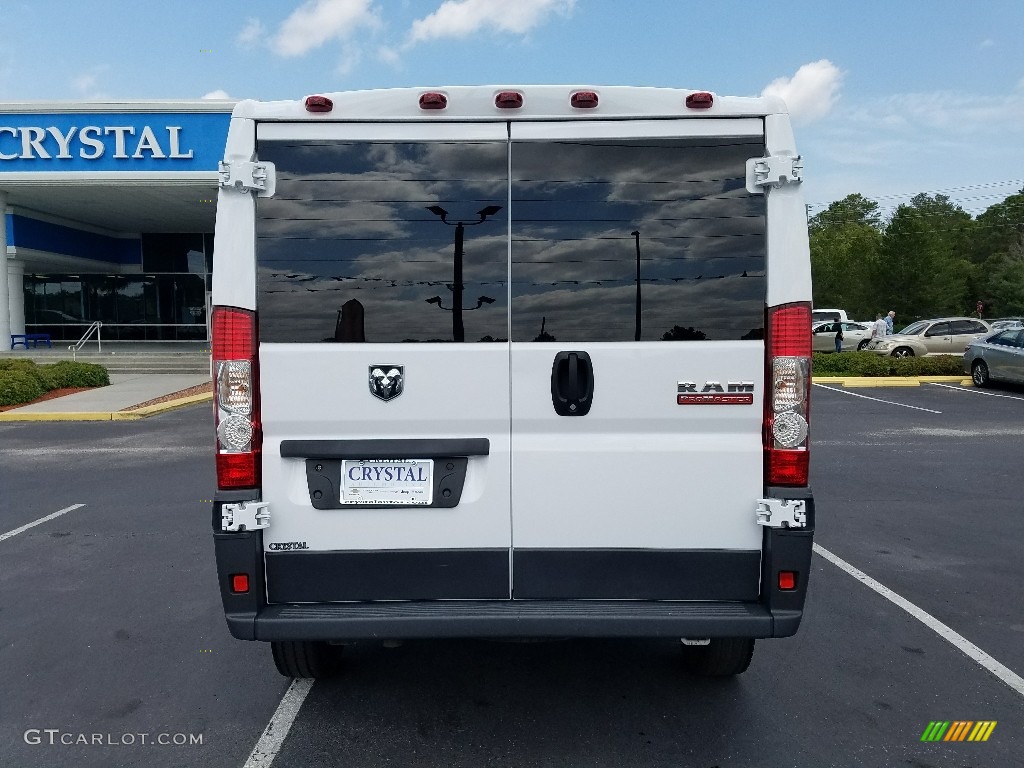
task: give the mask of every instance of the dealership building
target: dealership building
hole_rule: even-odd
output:
[[[222,157],[233,103],[224,101],[156,102],[109,103],[0,103],[0,242],[6,242],[6,269],[0,268],[0,343],[7,349],[12,335],[46,333],[55,341],[76,341],[96,320],[102,323],[103,341],[208,341],[208,316],[219,161]]]

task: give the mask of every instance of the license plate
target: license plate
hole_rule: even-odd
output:
[[[358,505],[381,504],[429,505],[432,501],[432,482],[433,460],[400,459],[396,460],[375,459],[371,460],[343,460],[342,465],[341,503]]]

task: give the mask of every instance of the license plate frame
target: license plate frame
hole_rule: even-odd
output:
[[[434,459],[345,459],[341,461],[340,505],[345,506],[369,506],[388,505],[411,506],[429,506],[433,503],[434,480]]]

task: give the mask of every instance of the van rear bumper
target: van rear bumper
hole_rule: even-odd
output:
[[[275,605],[264,607],[249,625],[258,640],[375,640],[409,638],[527,637],[770,637],[776,634],[776,617],[763,605],[756,603],[625,601],[553,601],[507,600],[503,601],[436,601],[382,604],[363,603],[345,604]]]
[[[764,638],[794,636],[802,618],[812,554],[814,512],[813,497],[809,491],[784,494],[807,501],[808,527],[800,529],[765,528],[760,561],[760,591],[747,599],[511,599],[372,600],[345,602],[268,603],[262,531],[214,534],[219,581],[229,631],[238,639],[268,641],[348,641],[409,638],[522,637],[737,637]],[[249,573],[252,589],[244,595],[231,592],[233,573]],[[779,589],[778,572],[790,571],[797,575],[795,589]]]

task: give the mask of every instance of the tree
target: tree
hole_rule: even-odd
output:
[[[880,258],[875,266],[872,282],[876,290],[876,311],[883,312],[892,307],[904,318],[935,317],[944,314],[964,314],[971,299],[969,288],[975,273],[966,253],[975,227],[973,218],[943,195],[930,196],[923,193],[914,197],[910,203],[898,207],[887,224],[881,241]]]
[[[868,315],[876,307],[870,284],[870,274],[878,257],[881,240],[880,225],[881,220],[878,204],[858,194],[852,194],[841,200],[833,202],[827,209],[812,217],[808,222],[811,254],[814,302],[816,306],[840,307],[855,315]]]

